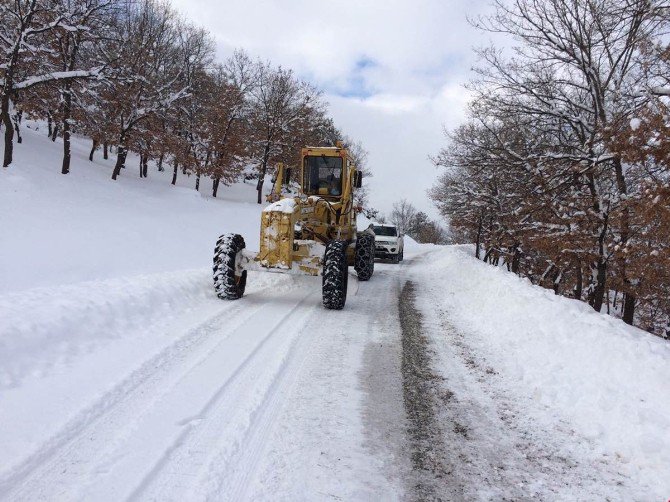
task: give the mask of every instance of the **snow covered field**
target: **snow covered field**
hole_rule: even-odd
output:
[[[319,279],[250,273],[246,297],[236,302],[222,302],[213,295],[209,268],[214,240],[224,231],[244,234],[249,248],[257,247],[260,210],[251,184],[221,189],[219,200],[196,193],[189,178],[170,186],[171,173],[152,172],[142,181],[130,166],[116,183],[110,180],[112,160],[88,163],[88,142],[76,141],[71,175],[59,175],[59,148],[41,132],[25,131],[15,164],[0,175],[0,500],[392,500],[417,498],[422,483],[431,475],[434,494],[452,500],[664,500],[670,497],[670,345],[577,302],[558,297],[507,273],[472,259],[463,248],[408,245],[404,264],[379,264],[370,282],[358,283],[352,270],[346,310],[326,312],[321,306]],[[408,282],[413,284],[414,322],[426,340],[422,387],[415,388],[404,367],[413,343],[400,325],[398,300]],[[408,405],[408,394],[423,389],[439,468],[418,473],[412,424],[419,419]]]

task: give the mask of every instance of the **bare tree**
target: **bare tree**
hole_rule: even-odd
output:
[[[133,133],[139,133],[138,128],[145,122],[159,115],[170,112],[175,104],[189,95],[189,73],[193,68],[204,64],[211,56],[212,48],[204,33],[177,22],[173,11],[164,4],[155,3],[151,0],[144,0],[136,5],[132,3],[130,13],[121,19],[119,40],[116,46],[118,64],[114,84],[108,91],[106,98],[116,125],[117,160],[111,179],[116,179],[124,167]]]
[[[37,0],[15,0],[0,3],[0,52],[2,56],[0,67],[2,74],[2,86],[0,100],[0,121],[5,125],[5,138],[3,167],[9,166],[13,158],[13,136],[15,128],[12,121],[13,103],[17,98],[17,93],[23,92],[33,87],[56,81],[69,81],[97,76],[103,68],[93,68],[82,70],[62,70],[54,66],[50,57],[51,50],[46,42],[46,37],[59,27],[77,32],[88,28],[71,22],[70,16],[71,12],[63,8],[63,4],[46,4]]]
[[[478,69],[478,78],[470,85],[475,95],[468,123],[448,135],[450,145],[433,160],[447,170],[431,193],[442,213],[449,216],[460,233],[476,242],[477,255],[483,248],[486,261],[506,260],[513,271],[523,273],[539,284],[549,284],[558,293],[566,281],[573,284],[571,295],[587,300],[595,310],[601,311],[609,286],[626,292],[622,316],[627,323],[633,323],[641,277],[633,273],[629,244],[634,235],[633,222],[637,219],[630,201],[643,187],[650,174],[648,167],[627,163],[620,147],[630,137],[629,123],[649,104],[654,94],[662,95],[667,82],[658,57],[651,57],[667,26],[667,11],[660,2],[643,0],[592,0],[575,2],[571,0],[516,0],[496,3],[496,13],[475,23],[483,29],[509,34],[518,42],[511,56],[491,47],[479,51],[482,62]],[[626,135],[626,140],[611,140],[614,130]]]
[[[405,198],[393,204],[390,216],[391,223],[396,226],[400,234],[408,234],[411,230],[417,214],[417,209],[409,202]]]
[[[107,35],[104,33],[107,19],[112,15],[113,5],[111,0],[59,0],[60,7],[67,20],[67,25],[61,24],[51,31],[51,43],[57,56],[57,65],[63,73],[71,73],[78,71],[89,72],[93,75],[101,76],[101,69],[105,67],[103,42]],[[63,141],[63,160],[61,170],[62,174],[68,174],[70,170],[71,149],[70,144],[70,136],[73,119],[73,106],[81,104],[80,95],[75,87],[77,81],[73,79],[64,79],[59,81],[60,86],[59,90],[61,107],[61,122]]]
[[[276,69],[265,63],[258,63],[255,80],[256,84],[251,91],[250,132],[250,156],[257,166],[257,203],[261,203],[264,182],[269,166],[286,155],[286,147],[290,146],[295,155],[295,148],[292,136],[300,124],[318,103],[320,93],[312,86],[295,78],[292,71],[281,68]]]

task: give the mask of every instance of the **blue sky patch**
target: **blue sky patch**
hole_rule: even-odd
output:
[[[378,62],[371,58],[366,56],[361,56],[355,63],[352,69],[347,76],[345,85],[335,87],[328,89],[331,93],[344,97],[352,97],[366,99],[374,94],[378,91],[370,87],[366,79],[366,72],[379,66]],[[329,87],[326,83],[327,89]]]

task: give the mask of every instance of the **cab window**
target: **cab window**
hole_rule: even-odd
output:
[[[325,156],[306,156],[304,160],[304,175],[303,186],[306,194],[328,196],[340,196],[342,193],[342,183],[343,161],[341,157]]]

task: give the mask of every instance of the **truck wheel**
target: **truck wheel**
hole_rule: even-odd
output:
[[[344,306],[346,301],[348,277],[348,269],[346,255],[346,251],[347,245],[346,241],[331,241],[326,247],[324,256],[323,269],[322,294],[323,304],[326,309],[341,310]]]
[[[401,250],[399,259],[400,261],[404,261],[404,250],[405,249]]]
[[[368,281],[372,276],[374,271],[375,247],[375,237],[367,233],[363,233],[358,235],[356,245],[354,267],[360,281]]]
[[[246,247],[243,237],[238,234],[225,234],[218,239],[215,248],[213,263],[213,272],[214,288],[217,295],[220,299],[235,300],[242,297],[246,286],[247,272],[245,269],[240,275],[236,275],[236,262],[237,254]]]
[[[392,256],[392,263],[396,264],[399,263],[400,259],[400,255],[401,254],[397,253]]]

